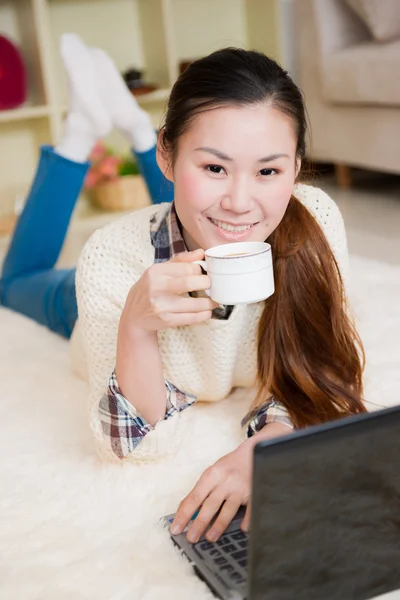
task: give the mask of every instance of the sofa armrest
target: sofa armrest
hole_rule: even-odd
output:
[[[371,39],[371,35],[366,27],[363,23],[347,5],[345,0],[313,0],[313,9],[320,49],[322,59],[323,59],[336,52],[354,45],[360,44]]]

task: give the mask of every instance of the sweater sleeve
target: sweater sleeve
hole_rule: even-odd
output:
[[[76,281],[80,334],[86,359],[89,386],[90,424],[97,442],[99,453],[108,460],[117,460],[118,453],[114,452],[105,424],[104,407],[104,396],[108,393],[110,377],[115,367],[118,330],[120,317],[129,291],[151,263],[152,249],[150,240],[140,238],[141,227],[136,229],[132,226],[133,216],[129,215],[95,232],[84,247],[78,262]],[[135,445],[133,439],[123,444],[121,451],[127,461],[141,461],[158,460],[176,452],[179,447],[184,427],[181,415],[182,411],[175,411],[172,418],[164,419],[151,428],[147,427],[146,435],[141,437],[140,444]],[[128,424],[133,422],[128,420],[137,418],[135,409],[122,402],[116,410],[121,411]],[[148,244],[147,253],[143,254],[140,250]],[[104,418],[102,423],[100,413]]]

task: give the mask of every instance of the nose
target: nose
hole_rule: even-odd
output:
[[[251,194],[251,186],[245,177],[233,177],[230,181],[221,200],[221,206],[223,210],[233,212],[231,213],[243,214],[251,210],[253,202]]]

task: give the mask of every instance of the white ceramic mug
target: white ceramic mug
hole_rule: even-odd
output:
[[[274,282],[271,247],[268,243],[260,242],[237,242],[209,248],[205,253],[205,261],[196,261],[208,274],[211,280],[211,287],[208,294],[214,301],[224,305],[233,305],[259,302],[268,298],[274,293]]]

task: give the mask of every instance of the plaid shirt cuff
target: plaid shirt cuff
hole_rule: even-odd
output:
[[[134,407],[122,394],[114,371],[109,380],[109,384],[106,392],[101,399],[99,405],[99,417],[104,435],[108,438],[111,448],[118,458],[122,459],[134,451],[146,434],[156,428],[143,418]],[[167,398],[165,420],[180,412],[196,402],[196,397],[182,392],[169,382],[165,381],[166,394]]]
[[[244,420],[245,423],[248,423],[247,428],[247,437],[251,437],[263,429],[267,424],[276,422],[284,424],[294,430],[293,424],[285,407],[279,402],[273,398],[260,407],[249,414]]]

